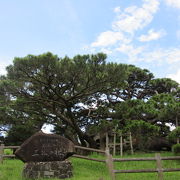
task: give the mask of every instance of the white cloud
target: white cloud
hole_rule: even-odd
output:
[[[109,48],[102,48],[101,47],[100,52],[102,52],[108,55],[113,53],[113,51]]]
[[[178,71],[176,73],[167,75],[167,77],[172,79],[178,82],[179,84],[180,82],[180,69],[178,69]]]
[[[115,13],[119,13],[121,10],[119,6],[117,7],[115,7],[114,10]]]
[[[111,53],[115,51],[118,51],[127,56],[130,62],[150,62],[167,63],[172,65],[180,63],[180,47],[163,49],[164,48],[152,49],[154,48],[148,49],[151,47],[147,46],[138,46],[133,43],[137,38],[135,32],[140,30],[150,24],[153,19],[154,15],[159,9],[160,1],[158,0],[142,0],[143,2],[142,7],[132,6],[128,7],[120,11],[119,6],[113,10],[117,13],[115,20],[112,24],[111,30],[103,32],[98,36],[96,41],[91,44],[91,48],[100,48],[107,52],[107,53]],[[147,34],[142,35],[137,39],[141,42],[146,42],[158,39],[162,37],[166,34],[165,30],[154,31],[154,29],[150,29]],[[178,36],[178,31],[177,34]]]
[[[118,43],[122,44],[126,44],[131,43],[134,37],[134,32],[148,25],[152,21],[153,17],[153,15],[157,12],[159,5],[159,1],[157,0],[150,0],[152,1],[147,0],[143,0],[143,3],[141,7],[133,6],[131,6],[121,11],[119,7],[114,8],[114,12],[116,12],[116,17],[113,23],[112,24],[111,30],[103,32],[97,37],[96,41],[91,44],[91,47],[105,47],[109,46],[118,45]]]
[[[180,66],[180,48],[172,48],[164,49],[160,48],[155,50],[150,51],[149,49],[149,51],[147,50],[141,53],[139,57],[137,57],[138,61],[147,62],[153,62],[157,63],[155,62],[167,63],[171,65],[174,65],[178,67],[179,64]]]
[[[124,37],[123,33],[119,32],[109,31],[105,31],[107,32],[102,32],[98,37],[96,41],[91,44],[92,47],[97,47],[101,46],[103,47],[115,44],[118,41],[128,42],[129,41],[128,38]]]
[[[166,33],[164,30],[161,30],[156,32],[152,29],[149,30],[147,35],[142,35],[137,39],[142,42],[146,42],[154,40],[157,40],[167,34]]]
[[[180,0],[165,0],[166,4],[175,8],[180,8]]]
[[[167,62],[170,64],[176,63],[180,63],[180,48],[170,48],[165,51],[164,52],[166,56]]]
[[[163,64],[169,64],[170,66],[171,67],[177,69],[177,67],[180,67],[180,47],[175,48],[171,48],[163,49],[165,48],[153,49],[149,50],[149,47],[147,46],[141,46],[137,47],[131,44],[126,44],[128,45],[122,44],[124,45],[120,45],[117,49],[116,47],[116,51],[118,51],[122,53],[129,58],[127,60],[130,62],[139,62],[154,63],[158,65]]]
[[[180,41],[180,30],[177,30],[176,33],[177,40],[178,38]]]
[[[159,6],[159,1],[157,0],[143,0],[144,3],[143,4],[141,8],[139,8],[136,6],[131,6],[125,9],[124,12],[120,13],[117,17],[115,21],[113,23],[113,29],[117,31],[121,31],[129,33],[133,33],[138,30],[143,28],[152,22],[153,16],[157,11]]]
[[[6,72],[6,67],[12,63],[12,58],[5,57],[1,57],[0,60],[0,75],[4,75],[8,72]]]
[[[138,47],[134,47],[133,45],[129,44],[130,45],[123,44],[118,48],[116,48],[116,51],[118,51],[128,56],[129,60],[134,61],[136,61],[138,57],[138,55],[142,53],[145,47],[142,46]]]
[[[6,70],[4,66],[5,65],[0,65],[0,75],[5,75],[6,74]]]
[[[162,29],[160,30],[154,30],[153,27],[148,28],[151,29],[142,35],[141,31],[146,27],[149,26],[158,10],[161,0],[142,0],[142,4],[141,7],[136,6],[131,6],[124,9],[117,7],[113,10],[116,14],[110,30],[100,33],[96,40],[89,47],[99,51],[100,50],[104,52],[109,54],[113,53],[117,54],[119,51],[120,57],[122,56],[125,61],[136,64],[145,64],[149,66],[147,67],[154,66],[165,67],[164,74],[177,71],[177,73],[169,75],[174,79],[179,82],[179,80],[176,76],[180,77],[180,73],[178,69],[180,66],[180,46],[176,47],[173,47],[168,44],[163,45],[156,41],[156,45],[155,42],[153,48],[149,42],[150,41],[157,40],[161,38],[166,35],[166,31]],[[174,0],[165,0],[167,4],[177,8],[180,3],[180,0],[172,1]],[[180,30],[177,30],[176,37],[180,39]],[[140,42],[137,42],[138,39]],[[144,42],[143,45],[141,42]]]

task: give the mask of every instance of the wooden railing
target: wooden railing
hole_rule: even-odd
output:
[[[101,153],[105,153],[105,151],[98,149],[91,148],[79,146],[75,146],[75,149],[80,149],[90,151]]]
[[[13,154],[8,155],[4,154],[4,149],[17,149],[21,146],[4,146],[4,144],[1,144],[0,147],[0,163],[2,163],[4,158],[12,158],[16,156]]]
[[[109,165],[110,165],[109,169],[112,180],[115,180],[115,174],[120,173],[150,173],[157,172],[158,174],[158,178],[159,180],[163,180],[163,172],[171,172],[180,171],[180,168],[163,168],[162,165],[162,160],[180,160],[180,156],[170,157],[161,157],[159,153],[157,153],[153,159],[153,157],[151,158],[111,158],[110,156],[109,161]],[[113,162],[124,162],[126,161],[156,161],[157,168],[155,169],[145,169],[127,170],[114,170]]]

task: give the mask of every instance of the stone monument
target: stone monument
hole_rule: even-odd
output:
[[[32,179],[43,178],[58,178],[62,179],[71,177],[72,175],[72,167],[71,163],[67,160],[67,158],[73,155],[75,151],[75,148],[73,143],[69,140],[61,136],[52,134],[46,134],[41,131],[37,133],[36,133],[28,139],[21,145],[19,149],[16,150],[15,155],[24,162],[25,162],[25,165],[23,171],[23,177]]]

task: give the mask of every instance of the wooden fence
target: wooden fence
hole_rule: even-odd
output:
[[[158,178],[159,180],[163,180],[163,172],[171,172],[180,171],[180,168],[165,168],[165,170],[162,166],[162,160],[180,160],[180,156],[165,157],[161,157],[159,153],[157,153],[153,159],[153,157],[151,158],[109,158],[111,162],[109,164],[113,165],[108,169],[112,172],[110,172],[112,179],[113,180],[115,180],[115,174],[120,173],[150,173],[157,172],[158,174]],[[144,169],[128,170],[114,170],[113,162],[124,162],[126,161],[156,161],[157,168],[155,169]]]
[[[4,158],[12,158],[16,156],[13,154],[8,155],[4,154],[4,149],[17,149],[21,146],[4,146],[4,144],[1,144],[0,147],[0,163],[2,163]]]
[[[162,166],[162,160],[180,160],[180,156],[165,157],[161,157],[159,153],[154,155],[156,156],[155,157],[139,158],[113,158],[111,154],[110,155],[108,147],[105,151],[97,149],[84,147],[79,146],[75,146],[76,149],[80,149],[89,151],[101,153],[105,155],[106,159],[102,159],[92,158],[89,157],[76,154],[73,155],[73,157],[94,161],[106,163],[108,170],[112,180],[114,180],[116,179],[115,175],[118,173],[154,173],[154,172],[158,173],[158,178],[159,180],[163,180],[163,172],[171,172],[180,171],[180,168],[165,168],[165,170]],[[114,170],[114,162],[125,162],[128,161],[156,161],[157,167],[156,169],[145,169],[127,170]],[[3,162],[3,158],[14,157],[16,156],[14,155],[4,155],[4,149],[16,149],[20,147],[21,146],[4,146],[3,143],[0,147],[0,162]]]

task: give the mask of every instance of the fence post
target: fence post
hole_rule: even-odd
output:
[[[4,148],[4,144],[0,144],[0,163],[4,162],[3,161]]]
[[[106,164],[108,168],[108,170],[112,180],[115,180],[115,175],[114,171],[113,167],[114,169],[113,164],[113,160],[112,156],[109,152],[109,148],[106,148],[106,153],[105,151],[106,157]]]
[[[163,180],[163,172],[161,160],[161,157],[159,153],[158,152],[155,156],[157,165],[158,174],[158,178],[159,180]]]
[[[132,137],[131,132],[129,134],[130,142],[131,154],[134,154],[132,141]]]
[[[113,156],[117,155],[116,154],[116,132],[114,132],[114,136],[113,147]]]
[[[122,158],[123,155],[123,141],[122,132],[120,135],[120,154]]]
[[[106,132],[106,149],[110,148],[109,147],[109,141],[108,132]]]

